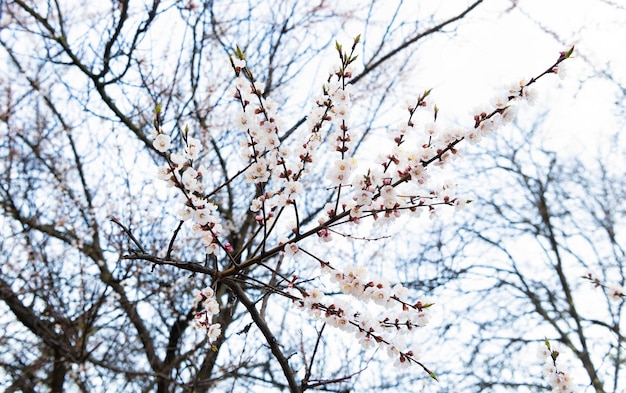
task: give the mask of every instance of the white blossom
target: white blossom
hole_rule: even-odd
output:
[[[160,134],[153,140],[153,145],[155,149],[162,153],[166,152],[171,146],[171,140],[169,136],[165,134]]]

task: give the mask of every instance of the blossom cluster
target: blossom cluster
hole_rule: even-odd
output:
[[[179,218],[183,221],[192,221],[192,229],[200,238],[208,254],[215,254],[220,248],[232,253],[232,248],[228,242],[221,243],[218,238],[224,231],[219,214],[217,214],[217,206],[208,200],[202,180],[203,175],[209,171],[202,165],[194,165],[200,154],[202,145],[200,140],[192,137],[187,128],[182,132],[184,145],[181,153],[168,152],[171,148],[171,138],[163,130],[160,123],[160,111],[158,107],[152,136],[154,148],[166,157],[167,165],[158,168],[158,178],[167,182],[168,187],[174,187],[181,190],[182,207],[178,211]]]
[[[234,88],[233,95],[240,103],[242,111],[234,121],[247,135],[247,139],[242,142],[242,154],[246,159],[251,161],[245,172],[246,183],[266,183],[269,179],[272,171],[276,170],[280,165],[279,147],[280,143],[278,132],[281,126],[276,113],[277,107],[270,98],[263,97],[263,86],[255,80],[251,72],[246,67],[245,60],[234,58],[232,64],[237,74]],[[283,173],[283,177],[288,177],[287,173]]]
[[[197,306],[197,310],[194,316],[194,324],[195,328],[206,331],[208,342],[213,343],[221,334],[221,325],[218,323],[212,323],[213,317],[218,314],[220,310],[219,305],[214,296],[214,292],[212,288],[208,287],[200,291],[198,291],[194,299]]]
[[[543,343],[538,349],[537,356],[546,363],[544,363],[543,372],[544,376],[550,384],[554,393],[574,393],[577,391],[574,384],[572,376],[568,373],[557,367],[557,359],[561,353],[546,338]]]
[[[303,158],[295,163],[288,159],[295,155],[286,147],[281,145],[279,133],[283,127],[278,115],[276,106],[270,98],[264,96],[262,84],[256,80],[253,74],[247,67],[244,54],[238,51],[236,56],[231,58],[231,63],[236,75],[232,96],[240,103],[241,112],[236,115],[235,123],[246,136],[242,144],[242,156],[248,164],[244,172],[245,176],[245,181],[256,185],[260,195],[251,202],[250,211],[256,214],[255,218],[257,223],[262,226],[271,226],[276,216],[277,211],[294,202],[304,191],[302,184],[297,181],[307,159]],[[274,188],[267,187],[273,181]]]
[[[343,294],[343,298],[336,296],[327,296],[319,289],[304,289],[291,282],[286,292],[296,307],[306,311],[314,318],[323,319],[330,325],[343,331],[353,334],[364,349],[373,348],[382,348],[398,367],[408,367],[412,362],[422,366],[435,379],[435,374],[423,366],[418,360],[418,352],[410,348],[410,340],[407,334],[415,329],[426,326],[430,319],[430,308],[434,303],[425,301],[409,302],[406,288],[399,284],[391,286],[387,280],[371,278],[364,266],[352,266],[343,271],[333,267],[327,262],[321,262],[322,272],[330,277],[330,282],[337,286]],[[378,308],[380,312],[375,315],[371,312]],[[378,307],[367,304],[372,303]]]
[[[267,97],[263,95],[262,86],[247,67],[244,55],[238,50],[235,56],[231,58],[231,63],[236,75],[233,97],[239,102],[242,110],[237,116],[236,121],[239,127],[246,135],[246,139],[242,146],[243,158],[249,163],[245,171],[246,182],[256,184],[262,194],[252,201],[250,210],[256,214],[256,221],[261,225],[270,226],[278,211],[288,205],[294,205],[298,197],[302,195],[304,188],[301,182],[303,175],[307,173],[314,162],[319,145],[325,140],[328,129],[332,126],[339,131],[332,148],[342,155],[328,175],[332,184],[340,186],[348,182],[348,176],[351,172],[350,161],[344,157],[351,147],[352,141],[347,126],[351,105],[351,87],[345,83],[347,78],[351,76],[351,63],[357,58],[351,54],[345,53],[338,47],[341,59],[341,65],[331,71],[327,82],[322,89],[322,94],[315,98],[315,105],[306,119],[308,133],[301,136],[299,143],[289,147],[281,145],[279,133],[283,127],[276,110],[276,105]],[[352,49],[356,47],[357,39]]]
[[[588,272],[581,277],[592,282],[596,288],[599,287],[603,288],[610,299],[614,301],[621,301],[626,295],[626,288],[623,286],[616,284],[617,283],[604,284],[599,277],[592,272]]]

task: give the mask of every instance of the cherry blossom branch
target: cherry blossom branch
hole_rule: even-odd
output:
[[[294,374],[263,317],[247,297],[242,285],[256,286],[289,298],[301,309],[335,327],[357,333],[363,346],[383,345],[398,365],[417,364],[435,380],[437,376],[417,359],[401,334],[426,325],[430,307],[435,303],[427,301],[410,302],[402,285],[391,286],[386,280],[368,277],[364,266],[352,266],[343,271],[298,246],[301,240],[315,235],[325,242],[331,241],[331,233],[340,233],[334,228],[348,222],[358,223],[363,217],[379,221],[393,220],[403,212],[426,208],[434,215],[438,205],[463,206],[462,201],[452,194],[455,185],[447,183],[438,187],[429,186],[431,166],[442,167],[459,154],[461,140],[475,143],[514,118],[517,101],[532,101],[536,95],[530,86],[546,74],[562,72],[560,63],[572,55],[573,48],[561,54],[555,64],[534,78],[518,81],[473,115],[473,127],[468,130],[442,130],[436,125],[438,108],[430,103],[431,90],[426,90],[407,106],[408,118],[394,133],[394,150],[378,160],[379,167],[368,168],[363,174],[357,174],[357,160],[345,155],[352,147],[348,124],[351,105],[352,64],[356,58],[354,53],[360,37],[356,37],[347,53],[337,42],[340,64],[331,73],[307,120],[308,133],[292,155],[282,146],[279,137],[280,121],[274,104],[262,92],[251,70],[247,68],[245,54],[238,48],[230,60],[236,77],[233,97],[240,103],[241,112],[238,122],[248,141],[242,152],[247,166],[228,182],[241,175],[257,189],[250,207],[258,227],[237,252],[219,239],[223,231],[218,209],[209,199],[201,182],[203,168],[193,167],[199,151],[199,142],[190,136],[186,128],[182,135],[185,145],[183,154],[169,153],[170,140],[161,130],[160,109],[156,109],[154,146],[167,160],[168,167],[161,170],[160,177],[181,190],[186,200],[180,219],[193,221],[192,229],[203,236],[208,256],[223,251],[229,264],[220,270],[216,259],[213,269],[205,269],[215,282],[221,281],[237,295],[266,339],[285,376],[292,391],[297,391]],[[335,195],[329,198],[324,216],[308,230],[301,231],[297,203],[305,191],[300,181],[315,161],[317,148],[333,130],[339,135],[328,145],[341,156],[326,173]],[[335,298],[326,300],[321,290],[305,288],[295,275],[290,281],[276,269],[272,269],[262,262],[281,253],[292,256],[301,251],[318,261],[322,272],[328,274],[344,295],[358,300],[353,305]],[[288,240],[281,240],[273,247],[268,243],[288,205],[292,205],[297,221]],[[417,109],[433,107],[433,122],[417,131],[414,118]],[[272,271],[272,280],[268,283],[240,273],[260,265]],[[356,308],[370,301],[384,309],[380,317],[370,317],[366,307]],[[213,337],[218,333],[210,332],[212,311],[201,313],[200,325]],[[251,249],[247,260],[237,263],[244,249]],[[404,144],[410,138],[418,138],[418,144]],[[177,263],[153,258],[158,263],[169,264]],[[199,266],[192,264],[184,269],[195,271]],[[274,282],[280,276],[286,284]],[[407,145],[419,147],[405,149]]]
[[[560,352],[551,344],[547,338],[545,338],[543,344],[538,348],[537,355],[540,359],[545,360],[545,363],[543,369],[543,373],[555,392],[570,393],[576,393],[576,389],[574,385],[572,376],[568,373],[557,367],[557,359],[560,355]]]
[[[582,278],[591,282],[594,284],[594,287],[601,287],[609,298],[614,301],[619,301],[626,297],[626,288],[620,285],[614,283],[608,284],[603,283],[596,275],[589,271],[586,275],[582,276]]]

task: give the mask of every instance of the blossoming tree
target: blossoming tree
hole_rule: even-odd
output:
[[[376,16],[383,5],[372,2],[364,34],[347,43],[333,43],[345,23],[363,10],[355,6],[281,2],[268,10],[263,1],[246,8],[218,2],[117,2],[79,7],[61,2],[15,2],[3,5],[2,46],[10,79],[3,79],[2,148],[3,265],[0,280],[0,294],[7,316],[0,321],[8,334],[2,339],[2,382],[11,390],[97,390],[103,385],[116,390],[177,391],[237,390],[263,388],[296,392],[345,386],[394,389],[400,383],[377,377],[375,367],[391,363],[413,379],[437,379],[437,373],[414,344],[415,333],[424,331],[436,302],[408,288],[365,256],[385,242],[392,223],[424,214],[434,216],[442,209],[460,209],[468,202],[454,193],[454,183],[439,181],[465,149],[513,120],[521,103],[534,98],[536,82],[561,71],[573,49],[563,51],[532,78],[516,80],[469,116],[462,128],[441,125],[441,114],[428,85],[404,101],[390,93],[407,74],[402,65],[414,60],[413,45],[462,20],[481,4],[479,0],[451,15],[433,15],[435,22],[407,27],[406,20]],[[328,46],[335,48],[330,72],[318,74],[310,94],[301,90],[312,61]],[[389,125],[377,119],[398,106],[400,110]],[[405,4],[399,1],[395,15],[403,15]]]

